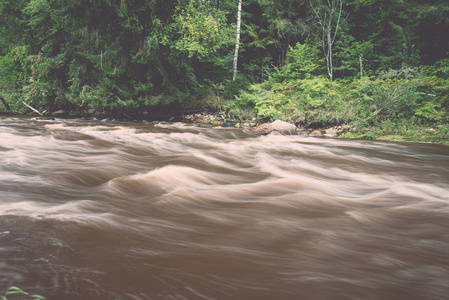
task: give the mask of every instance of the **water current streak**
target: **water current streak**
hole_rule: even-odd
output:
[[[0,289],[13,285],[54,299],[294,299],[447,299],[449,292],[449,148],[435,145],[387,143],[274,135],[259,137],[244,129],[215,128],[178,123],[128,123],[109,121],[24,119],[2,117],[0,121]]]

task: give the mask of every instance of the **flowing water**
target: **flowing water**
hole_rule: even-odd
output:
[[[449,299],[449,148],[444,146],[343,140],[300,136],[255,136],[246,129],[215,128],[178,123],[123,123],[111,121],[23,119],[1,117],[0,122],[0,295],[11,285],[51,299],[240,299],[309,299]]]

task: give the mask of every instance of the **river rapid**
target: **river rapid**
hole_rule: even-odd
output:
[[[257,137],[246,129],[218,128],[180,123],[129,123],[110,121],[14,118],[0,117],[0,295],[10,286],[17,286],[28,292],[46,296],[49,300],[108,299],[224,299],[254,300],[297,299],[364,299],[449,299],[449,147],[425,144],[408,144],[275,135]]]

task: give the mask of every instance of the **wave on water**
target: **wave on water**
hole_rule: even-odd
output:
[[[255,136],[247,129],[219,128],[180,123],[128,123],[111,121],[77,120],[14,119],[0,118],[0,272],[0,285],[5,286],[15,285],[53,299],[268,299],[446,299],[449,292],[449,233],[449,152],[446,147],[434,145],[357,141],[299,136]]]

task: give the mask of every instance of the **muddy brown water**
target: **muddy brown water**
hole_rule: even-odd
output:
[[[44,295],[49,299],[218,299],[306,299],[449,299],[449,147],[435,145],[390,143],[295,136],[256,136],[244,129],[216,128],[178,123],[129,123],[80,120],[54,120],[1,117],[0,122],[0,295],[8,286],[17,286],[31,293]]]

